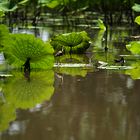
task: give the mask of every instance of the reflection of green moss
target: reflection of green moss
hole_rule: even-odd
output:
[[[131,65],[133,69],[127,70],[126,70],[125,74],[129,75],[133,78],[131,79],[140,79],[140,61],[135,63],[134,63]]]
[[[10,81],[4,86],[3,91],[5,95],[7,101],[12,103],[15,104],[16,108],[27,108],[34,107],[37,103],[41,103],[45,100],[50,100],[51,95],[52,96],[54,89],[53,85],[54,81],[54,72],[52,71],[44,71],[42,72],[32,72],[30,76],[30,81],[26,80],[24,76],[20,73],[18,72],[14,73],[15,77],[11,79],[9,79]]]

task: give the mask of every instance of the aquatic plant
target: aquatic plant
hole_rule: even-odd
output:
[[[19,1],[15,0],[1,0],[0,3],[0,11],[7,12],[12,12],[16,10],[16,9],[22,5],[24,6],[26,2],[30,1],[28,0],[17,0]]]
[[[139,25],[140,25],[140,16],[138,16],[135,18],[135,22]]]
[[[130,42],[130,43],[126,45],[126,47],[131,53],[135,54],[139,54],[140,56],[140,41],[134,41]]]
[[[41,68],[45,69],[48,68],[52,68],[53,66],[54,59],[53,54],[53,49],[49,42],[45,43],[40,39],[39,38],[35,38],[35,36],[27,34],[14,34],[10,35],[11,40],[5,45],[4,51],[6,58],[11,65],[15,67],[20,67],[24,65],[27,61],[29,58],[30,60],[31,69],[32,68]]]
[[[52,38],[51,42],[50,42],[56,52],[57,51],[62,50],[62,47],[65,51],[65,53],[81,53],[85,52],[88,47],[89,49],[90,44],[90,42],[89,44],[90,39],[85,31],[81,31],[83,32],[75,32],[63,34],[58,35]]]
[[[98,26],[100,29],[105,31],[106,29],[105,24],[104,26],[103,20],[99,19],[98,20]]]
[[[2,24],[0,26],[0,51],[2,51],[5,43],[8,41],[9,37],[9,31],[7,27],[8,26],[6,26]]]
[[[135,3],[132,7],[132,11],[133,10],[136,12],[140,12],[140,4]]]
[[[0,12],[0,18],[4,16],[4,13],[1,9]]]
[[[129,69],[125,71],[125,74],[130,75],[132,79],[140,79],[140,61],[136,62],[131,64],[132,69]]]

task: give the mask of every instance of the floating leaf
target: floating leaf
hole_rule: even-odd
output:
[[[135,22],[139,25],[140,25],[140,16],[138,16],[135,18]]]
[[[126,44],[126,48],[134,54],[140,54],[140,41],[134,41],[130,42],[127,46]]]
[[[20,0],[22,1],[18,2],[18,5],[24,5],[30,0]]]
[[[24,64],[28,57],[29,59],[30,57],[31,67],[32,68],[52,68],[53,66],[54,59],[53,54],[53,49],[49,42],[45,43],[41,40],[42,39],[36,38],[32,35],[22,34],[13,34],[15,35],[11,35],[11,41],[9,42],[7,42],[7,44],[4,50],[7,58],[10,64],[11,64],[16,67],[20,67]]]
[[[63,46],[64,49],[66,54],[67,53],[71,51],[71,53],[83,53],[88,48],[90,44],[89,43],[90,38],[88,37],[86,32],[84,31],[82,32],[75,32],[64,34],[58,35],[54,37],[51,41],[51,45],[54,47],[55,51],[58,51],[62,49]]]
[[[8,1],[6,2],[1,2],[0,5],[0,10],[5,12],[14,11],[19,7],[15,4],[11,3]]]
[[[136,12],[140,12],[140,4],[135,3],[133,7],[132,5],[132,9]]]
[[[1,9],[0,12],[0,18],[4,16],[4,13]]]
[[[134,63],[130,66],[133,67],[132,69],[128,70],[126,70],[125,74],[130,75],[132,79],[140,79],[140,61],[135,63]]]
[[[57,0],[46,0],[48,1],[44,0],[38,0],[38,3],[42,5],[42,6],[46,6],[53,9],[57,7],[57,6],[61,4],[61,2]]]
[[[2,24],[0,26],[0,49],[2,50],[6,42],[8,42],[9,38],[9,31],[7,27],[8,26],[6,26]]]
[[[41,103],[46,100],[49,101],[54,92],[54,86],[53,88],[54,80],[54,72],[51,70],[47,70],[49,71],[41,71],[31,72],[30,76],[30,80],[26,79],[23,74],[19,72],[15,72],[13,73],[14,77],[9,78],[9,80],[5,85],[3,88],[3,92],[7,101],[15,105],[16,108],[29,108],[33,107],[37,104]]]

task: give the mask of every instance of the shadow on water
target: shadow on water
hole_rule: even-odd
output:
[[[13,77],[5,78],[3,81],[1,78],[1,90],[4,96],[6,103],[1,103],[1,97],[0,100],[0,131],[1,129],[0,138],[2,140],[10,140],[12,139],[17,140],[21,139],[32,140],[30,139],[39,140],[37,139],[46,140],[46,139],[53,140],[94,140],[92,139],[100,140],[102,139],[107,140],[125,140],[129,139],[138,140],[140,139],[139,130],[140,132],[140,120],[139,101],[140,103],[139,87],[140,81],[130,77],[131,71],[116,69],[107,70],[97,69],[96,62],[101,61],[106,62],[110,65],[114,65],[114,59],[119,58],[122,56],[127,60],[125,64],[127,66],[132,64],[135,56],[131,56],[129,52],[125,49],[125,45],[129,40],[134,31],[132,28],[114,27],[116,28],[109,28],[107,33],[101,30],[87,29],[88,32],[92,40],[91,46],[85,55],[65,55],[59,58],[59,66],[50,71],[31,71],[30,76],[30,82],[27,81],[22,73],[17,71],[12,72]],[[54,33],[54,28],[37,28],[38,36],[45,41],[49,39],[53,35],[58,33],[67,32],[67,30],[61,30],[56,28]],[[91,64],[90,67],[66,68],[60,66],[65,63],[72,64],[78,63],[79,64]],[[21,32],[34,33],[34,29],[14,29],[12,33]],[[106,53],[104,47],[108,48]],[[76,30],[82,30],[80,28]]]

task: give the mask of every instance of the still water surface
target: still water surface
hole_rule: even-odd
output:
[[[111,73],[107,71],[99,71],[92,73],[88,73],[85,78],[77,76],[74,77],[66,75],[63,75],[63,83],[56,77],[55,87],[55,91],[54,95],[49,102],[45,102],[41,105],[38,105],[34,108],[27,110],[17,110],[17,116],[16,120],[11,123],[9,127],[5,132],[1,133],[0,140],[39,140],[37,139],[44,140],[48,139],[51,140],[94,140],[92,139],[101,140],[103,139],[108,140],[136,140],[140,139],[140,112],[139,108],[140,96],[139,92],[140,90],[140,81],[138,80],[134,81],[128,76],[121,74]]]
[[[115,140],[140,140],[140,109],[139,111],[140,95],[139,93],[140,89],[140,80],[134,80],[129,76],[124,74],[124,72],[118,70],[117,72],[112,70],[96,70],[93,68],[84,72],[79,70],[79,74],[71,75],[65,73],[61,70],[54,70],[51,75],[49,72],[40,78],[35,75],[33,79],[32,86],[36,87],[33,91],[36,92],[38,85],[44,85],[39,87],[40,89],[46,86],[50,86],[47,91],[54,92],[48,97],[47,101],[43,101],[41,104],[37,104],[33,107],[27,109],[24,103],[24,109],[20,109],[23,105],[17,102],[16,116],[14,120],[10,122],[8,127],[0,133],[0,140],[47,140],[45,139],[54,140]],[[132,30],[124,30],[120,29],[112,30],[107,37],[107,44],[104,40],[104,32],[90,32],[90,36],[94,38],[94,49],[92,50],[93,54],[88,54],[88,59],[91,59],[91,63],[97,58],[105,61],[112,61],[112,55],[115,56],[121,55],[128,54],[124,48],[119,49],[120,45],[124,46],[125,38],[133,34]],[[17,88],[22,90],[21,86],[26,84],[19,79],[19,78],[13,81],[13,85],[8,85],[9,89],[13,89],[17,86],[21,88]],[[110,52],[107,59],[103,54],[102,50],[105,44],[108,45]],[[40,37],[46,40],[52,35],[47,32],[41,32],[45,35]],[[44,76],[48,77],[48,81],[46,84],[42,84],[43,80],[41,78],[46,77]],[[6,95],[12,99],[12,90],[10,95]],[[99,54],[96,53],[97,49],[101,53]],[[0,124],[5,119],[0,119]],[[84,63],[88,63],[87,59]],[[44,92],[44,89],[39,91]],[[5,89],[6,93],[8,91]],[[54,78],[53,76],[54,71]]]

